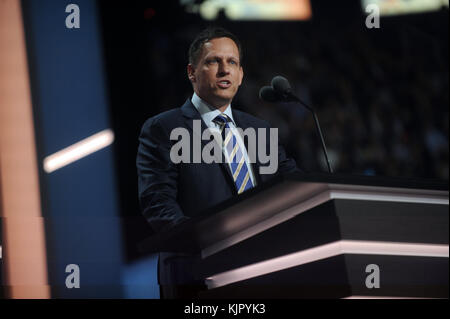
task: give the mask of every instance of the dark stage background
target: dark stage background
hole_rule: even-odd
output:
[[[196,14],[188,14],[178,1],[149,1],[117,3],[105,0],[99,2],[113,128],[116,135],[115,149],[128,258],[132,260],[138,256],[135,244],[148,235],[149,229],[139,211],[137,193],[137,179],[135,163],[140,128],[146,119],[165,110],[181,106],[193,92],[186,75],[187,53],[190,42],[199,31],[211,24],[222,26],[236,34],[242,42],[244,53],[244,81],[232,106],[268,120],[279,129],[281,140],[303,170],[313,172],[326,170],[312,117],[306,110],[292,104],[269,105],[258,99],[259,88],[270,83],[272,77],[279,74],[289,79],[299,97],[316,108],[335,173],[448,180],[448,114],[448,8],[436,12],[381,18],[381,29],[368,29],[365,25],[366,15],[358,1],[312,1],[312,20],[298,22],[230,21],[223,16],[213,22],[205,21]]]

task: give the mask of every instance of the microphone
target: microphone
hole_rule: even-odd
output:
[[[260,99],[261,99],[268,102],[278,102],[283,100],[283,97],[274,90],[272,86],[265,86],[260,89],[259,94]]]
[[[286,96],[292,94],[292,89],[288,80],[285,78],[281,76],[276,76],[272,79],[271,84],[272,88],[273,87],[275,91],[280,93]]]
[[[327,150],[323,137],[323,136],[317,116],[313,108],[305,103],[296,96],[292,91],[291,85],[287,79],[281,76],[275,76],[271,82],[271,86],[265,86],[260,89],[259,93],[259,97],[263,100],[269,102],[296,102],[302,105],[308,109],[313,115],[317,132],[320,138],[322,147],[327,164],[329,173],[333,173],[333,171],[328,157]]]
[[[287,102],[297,102],[301,104],[309,110],[315,114],[313,108],[306,104],[293,94],[291,86],[288,80],[285,78],[281,76],[276,76],[272,79],[271,84],[277,94],[282,96],[284,101]]]

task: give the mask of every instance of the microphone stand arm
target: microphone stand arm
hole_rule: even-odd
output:
[[[320,138],[321,143],[323,152],[326,160],[329,173],[333,173],[333,169],[332,168],[329,160],[326,146],[324,140],[323,136],[318,119],[316,113],[313,108],[309,106],[293,94],[289,92],[286,97],[287,101],[292,102],[296,102],[302,105],[310,111],[313,115],[317,132]]]

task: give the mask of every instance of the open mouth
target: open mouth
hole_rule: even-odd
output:
[[[218,81],[217,84],[220,88],[225,89],[230,87],[231,86],[231,82],[227,80],[220,80],[222,81]]]

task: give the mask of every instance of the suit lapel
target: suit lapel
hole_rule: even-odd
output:
[[[202,140],[201,135],[206,128],[207,130],[207,126],[206,124],[201,117],[200,113],[197,110],[189,99],[188,99],[182,107],[182,112],[185,118],[185,123],[186,127],[190,130],[191,133],[197,135],[193,138],[198,138],[201,140],[202,146],[206,145],[209,141],[205,140],[206,141]],[[199,136],[196,131],[195,133],[193,129],[193,124],[194,120],[199,120],[201,123],[201,127],[200,134]]]

